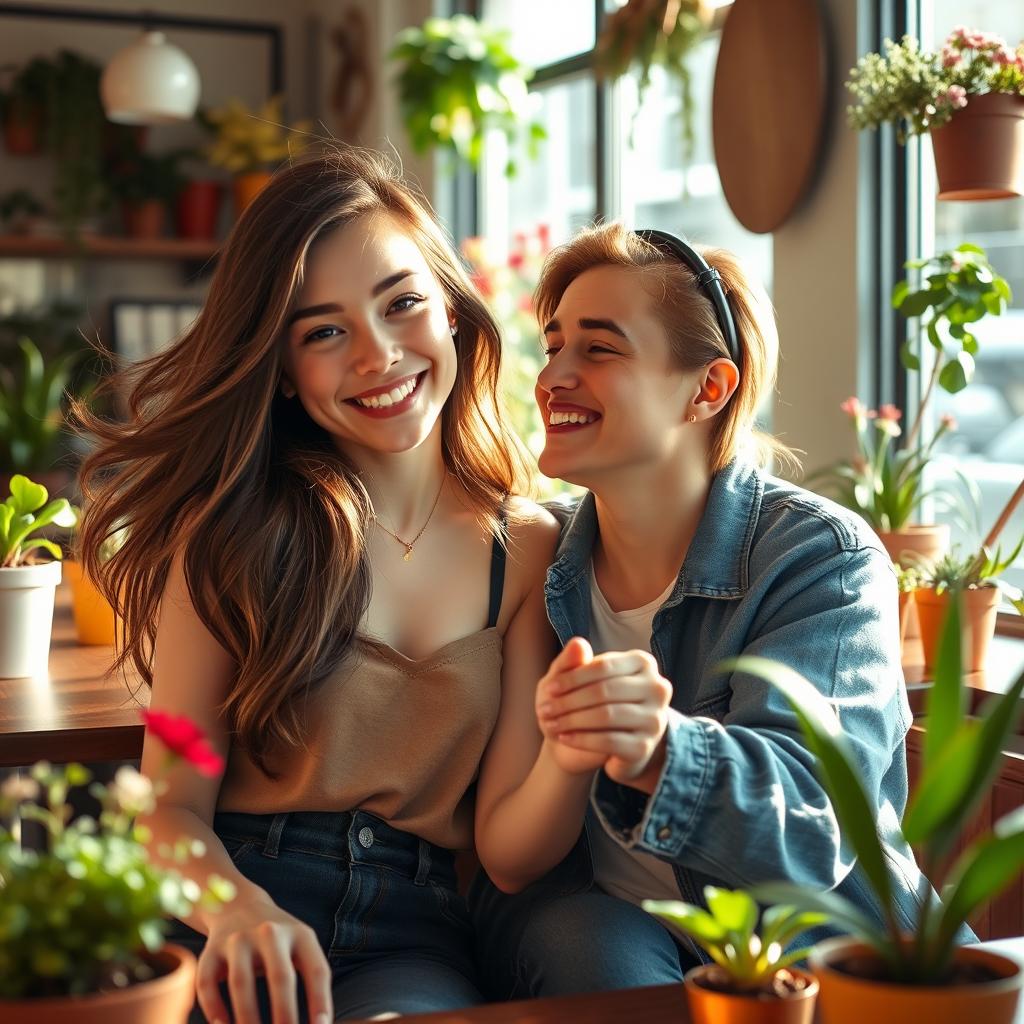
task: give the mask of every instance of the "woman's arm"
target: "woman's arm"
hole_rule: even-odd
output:
[[[254,980],[255,973],[266,973],[276,1023],[298,1024],[295,963],[304,978],[313,1021],[331,1021],[330,971],[312,929],[277,907],[269,895],[239,872],[211,827],[221,780],[202,777],[187,764],[178,761],[165,776],[168,787],[153,813],[140,820],[152,833],[147,845],[151,861],[185,873],[202,885],[215,872],[235,885],[237,896],[220,910],[211,912],[197,907],[185,922],[208,937],[200,959],[196,983],[200,1006],[209,1020],[259,1023]],[[194,610],[185,579],[181,558],[174,561],[161,602],[154,653],[154,670],[150,709],[187,716],[205,731],[214,750],[226,757],[229,746],[228,732],[218,710],[229,691],[235,668],[232,660],[206,628]],[[202,840],[206,853],[182,865],[161,856],[159,848],[185,838]],[[141,770],[151,778],[159,774],[165,754],[161,744],[146,733]],[[219,981],[227,977],[235,1017],[230,1018],[219,991]]]
[[[539,510],[530,521],[518,524],[510,543],[510,565],[515,561],[517,606],[504,633],[501,707],[498,722],[483,759],[477,791],[475,838],[479,860],[496,886],[506,892],[516,892],[558,864],[577,841],[582,826],[595,765],[590,758],[583,762],[566,747],[563,751],[575,764],[558,763],[556,745],[543,741],[537,725],[535,699],[538,682],[550,671],[559,672],[575,664],[582,664],[588,652],[573,646],[552,661],[558,646],[547,619],[544,600],[544,578],[557,541],[558,527],[550,515]]]

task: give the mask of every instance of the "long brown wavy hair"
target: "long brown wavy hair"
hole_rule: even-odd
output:
[[[644,271],[641,280],[651,297],[654,311],[666,333],[675,365],[684,371],[697,369],[721,357],[731,357],[712,302],[697,283],[694,273],[676,258],[667,258],[662,251],[617,221],[585,229],[547,255],[533,302],[541,327],[549,321],[569,285],[585,271],[601,265]],[[718,473],[738,452],[745,451],[764,465],[773,458],[792,466],[799,465],[793,452],[777,439],[756,429],[756,414],[776,381],[779,347],[774,311],[765,289],[745,272],[738,259],[730,251],[696,244],[695,248],[711,267],[718,269],[735,324],[741,356],[739,385],[726,407],[717,415],[711,437],[710,470]]]
[[[301,699],[344,659],[369,602],[370,572],[364,545],[371,507],[363,485],[321,427],[280,392],[284,331],[301,286],[309,250],[316,239],[366,213],[385,212],[414,238],[442,287],[456,326],[457,377],[441,418],[443,461],[485,527],[499,536],[497,512],[507,494],[526,492],[532,476],[521,446],[504,424],[499,402],[500,333],[443,229],[386,158],[347,147],[282,169],[242,215],[220,255],[205,304],[193,326],[169,348],[114,377],[106,387],[127,397],[127,416],[104,420],[77,406],[79,425],[98,442],[79,474],[85,510],[78,538],[83,565],[118,611],[121,625],[115,671],[131,665],[150,686],[158,607],[172,561],[180,553],[191,598],[201,620],[234,660],[238,671],[222,710],[235,741],[268,773],[267,754],[276,745],[302,743]],[[128,539],[112,558],[100,561],[100,545],[122,527]]]

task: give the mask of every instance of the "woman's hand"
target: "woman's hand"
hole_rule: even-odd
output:
[[[537,687],[537,718],[546,741],[552,742],[559,763],[602,767],[613,781],[635,785],[640,776],[660,774],[672,686],[660,673],[654,657],[646,651],[608,652],[594,656],[585,640],[572,638]]]
[[[330,969],[314,932],[310,927],[281,909],[267,896],[227,905],[211,918],[207,941],[198,961],[196,988],[200,1006],[209,1023],[262,1024],[257,1004],[255,977],[265,975],[270,998],[273,1024],[299,1024],[296,979],[300,974],[304,983],[311,1024],[331,1024],[333,1017]],[[219,985],[226,977],[234,1016],[229,1014],[221,995]]]

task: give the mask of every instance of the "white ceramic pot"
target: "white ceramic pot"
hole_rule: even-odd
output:
[[[56,561],[41,564],[0,569],[0,678],[15,678],[44,674],[47,669],[56,587],[61,581],[61,563]]]

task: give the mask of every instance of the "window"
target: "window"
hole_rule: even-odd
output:
[[[957,516],[947,514],[956,541],[966,548],[980,543],[1024,476],[1024,198],[978,202],[936,202],[930,145],[922,145],[921,205],[922,251],[924,255],[952,248],[967,240],[983,247],[996,271],[1008,281],[1013,291],[1013,304],[1001,317],[986,317],[974,331],[979,341],[974,381],[954,397],[938,391],[933,413],[953,413],[959,429],[950,436],[937,472],[939,486],[954,487],[958,470],[977,485],[980,500],[979,521],[974,527],[966,526]],[[925,36],[938,48],[951,30],[960,24],[1002,35],[1013,47],[1024,37],[1024,5],[1018,0],[923,0],[921,12]],[[1024,508],[1019,507],[999,537],[1004,552],[1024,534]],[[1006,575],[1006,580],[1024,587],[1024,557]]]

